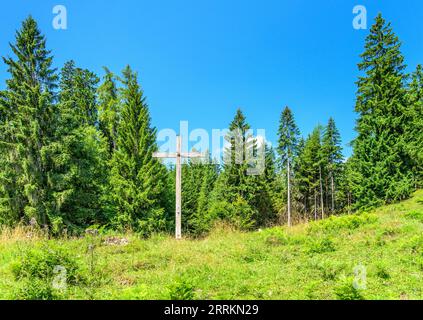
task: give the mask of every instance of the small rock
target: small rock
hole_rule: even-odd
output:
[[[106,245],[117,245],[124,246],[128,244],[129,244],[129,240],[125,238],[114,237],[110,237],[106,239],[105,239],[103,243]]]

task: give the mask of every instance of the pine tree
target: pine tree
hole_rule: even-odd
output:
[[[11,78],[6,81],[7,89],[2,95],[1,101],[3,113],[1,141],[2,165],[1,179],[2,189],[1,211],[18,219],[36,218],[39,223],[45,225],[49,222],[48,216],[54,210],[51,199],[51,187],[48,180],[51,169],[46,160],[46,153],[51,142],[55,140],[58,112],[57,108],[54,102],[57,83],[57,76],[52,66],[52,57],[46,47],[46,40],[39,30],[36,22],[32,17],[28,17],[22,24],[21,28],[16,34],[15,44],[10,45],[15,57],[3,58]]]
[[[166,222],[162,201],[166,176],[166,169],[157,159],[152,157],[152,153],[157,150],[156,139],[156,129],[152,127],[148,107],[143,92],[138,83],[137,76],[128,65],[123,72],[123,87],[120,100],[124,103],[121,107],[121,120],[119,124],[116,148],[112,158],[111,187],[110,196],[117,210],[115,222],[118,226],[134,229],[146,234],[165,228]]]
[[[413,188],[413,180],[411,172],[411,161],[405,149],[405,130],[408,126],[406,114],[404,80],[404,59],[400,51],[400,42],[390,26],[379,13],[366,39],[365,52],[361,55],[362,61],[357,67],[366,74],[360,77],[357,83],[358,89],[355,110],[359,115],[356,126],[357,136],[353,143],[353,166],[360,176],[354,191],[357,200],[356,207],[370,206],[402,199],[408,196]]]
[[[343,158],[342,153],[341,140],[340,135],[333,118],[330,118],[326,127],[323,134],[322,143],[322,153],[324,161],[326,168],[325,172],[327,172],[330,180],[331,209],[332,213],[336,210],[335,206],[336,198],[335,200],[336,188],[336,176],[340,171]]]
[[[280,157],[281,161],[281,165],[286,168],[287,182],[287,216],[288,226],[291,226],[291,190],[292,168],[293,160],[296,154],[297,150],[299,131],[295,123],[293,115],[291,110],[286,106],[281,115],[278,133],[279,137],[278,144],[278,150]]]

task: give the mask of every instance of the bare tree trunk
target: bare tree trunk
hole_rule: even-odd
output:
[[[333,172],[331,172],[331,192],[332,208],[332,212],[336,211],[335,210],[335,192]]]
[[[288,158],[287,163],[287,203],[288,209],[287,207],[288,215],[288,225],[290,228],[291,224],[291,202],[290,185],[290,162]]]
[[[314,219],[317,220],[317,191],[315,187],[314,198]]]
[[[320,188],[320,194],[321,214],[322,220],[324,217],[324,209],[323,192],[322,177],[322,173],[321,166],[319,166]]]

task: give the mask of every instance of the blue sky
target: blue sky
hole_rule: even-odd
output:
[[[419,63],[423,63],[423,0],[383,1],[313,0],[256,1],[241,0],[231,1],[216,0],[188,1],[92,1],[57,1],[16,0],[3,3],[0,13],[0,56],[11,55],[8,43],[14,40],[15,30],[19,28],[22,20],[30,14],[37,20],[55,57],[54,64],[59,68],[69,59],[75,60],[77,65],[103,75],[102,65],[118,73],[129,63],[138,73],[151,109],[153,123],[158,129],[169,128],[178,129],[180,120],[188,120],[190,129],[201,128],[208,130],[227,127],[238,107],[243,109],[252,128],[266,128],[266,138],[275,144],[280,112],[285,105],[291,106],[303,135],[307,135],[317,123],[325,124],[330,116],[334,118],[341,132],[347,157],[351,151],[346,145],[354,136],[355,115],[353,111],[358,71],[356,67],[368,30],[355,30],[352,26],[353,15],[352,10],[355,5],[363,5],[367,8],[368,29],[379,11],[390,21],[403,44],[402,49],[410,72]],[[66,5],[68,18],[68,30],[55,30],[52,26],[53,17],[52,8],[58,4]],[[4,80],[8,77],[4,64],[0,64],[0,88],[4,88]]]

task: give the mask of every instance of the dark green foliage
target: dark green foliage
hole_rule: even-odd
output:
[[[49,153],[50,163],[55,173],[48,176],[52,186],[55,211],[51,214],[50,219],[53,225],[60,231],[60,226],[66,226],[74,229],[88,226],[92,224],[108,222],[103,213],[102,201],[107,180],[107,148],[105,143],[94,125],[97,121],[96,102],[96,85],[98,81],[97,77],[89,71],[76,68],[73,61],[66,63],[61,72],[59,103],[60,110],[59,117],[59,126],[57,132],[57,140],[50,146]]]
[[[407,112],[404,67],[404,59],[400,51],[400,42],[390,26],[379,14],[366,39],[365,52],[361,55],[362,61],[358,66],[360,71],[364,72],[357,82],[358,87],[357,98],[355,109],[359,116],[357,121],[356,128],[358,135],[353,143],[354,150],[352,166],[354,171],[358,174],[355,181],[354,191],[356,207],[371,206],[407,198],[414,188],[415,180],[412,173],[412,162],[407,151],[406,130],[411,125],[409,119],[404,116]]]
[[[266,163],[261,168],[260,164],[261,160],[266,157],[266,147],[264,142],[259,146],[256,140],[253,136],[245,117],[239,108],[229,127],[229,132],[225,138],[228,144],[225,150],[223,160],[224,161],[223,170],[216,182],[212,196],[211,194],[212,202],[210,209],[210,215],[212,219],[217,218],[226,218],[221,215],[228,215],[229,219],[237,225],[246,228],[262,225],[273,216],[273,211],[269,187],[268,180],[273,178],[269,171],[269,166],[266,168]],[[269,160],[269,153],[267,157]]]
[[[198,159],[194,158],[189,160],[188,164],[184,164],[182,168],[182,224],[185,230],[184,231],[189,233],[198,234],[207,230],[210,218],[208,214],[210,203],[209,199],[218,175],[218,166],[212,163],[210,158],[206,159]],[[173,171],[171,174],[174,175]]]
[[[125,229],[133,229],[145,233],[150,233],[154,231],[163,230],[166,224],[165,213],[163,206],[162,198],[164,191],[166,172],[165,168],[157,159],[152,157],[152,153],[157,150],[156,139],[156,129],[152,127],[148,107],[143,92],[138,83],[137,76],[128,65],[123,72],[121,99],[122,103],[121,110],[121,120],[119,124],[116,150],[113,154],[111,162],[111,180],[110,201],[116,211],[116,215],[114,219],[114,224]]]
[[[1,181],[1,211],[5,221],[35,218],[42,224],[48,224],[48,216],[53,209],[51,203],[51,188],[49,184],[48,175],[52,169],[46,161],[46,154],[50,145],[55,138],[58,111],[53,102],[54,100],[57,77],[52,66],[52,57],[46,47],[45,37],[41,34],[34,19],[30,16],[22,24],[21,30],[16,33],[15,44],[10,45],[15,57],[2,58],[9,69],[10,78],[6,81],[7,89],[2,94],[1,104],[3,112],[1,140],[2,168],[0,177]]]
[[[407,97],[407,102],[408,106],[406,115],[408,119],[409,123],[405,133],[406,135],[406,150],[410,157],[413,178],[416,182],[417,187],[421,187],[423,184],[423,69],[422,65],[418,65],[415,72],[411,76],[411,81],[408,88]]]
[[[325,178],[326,202],[326,206],[329,207],[328,200],[330,194],[331,203],[330,208],[333,213],[336,209],[336,191],[341,170],[341,165],[343,158],[342,154],[341,139],[340,135],[333,118],[330,118],[327,125],[324,130],[322,140],[322,154],[324,167],[322,168]]]
[[[289,227],[291,224],[291,204],[292,182],[294,163],[294,158],[297,154],[298,148],[299,130],[296,125],[294,119],[293,115],[291,110],[286,106],[281,115],[279,124],[278,137],[278,147],[277,149],[280,156],[280,164],[282,171],[286,176],[287,202],[287,220]]]
[[[172,167],[167,168],[151,154],[157,150],[156,130],[151,124],[149,108],[135,73],[128,66],[118,78],[107,67],[100,87],[98,77],[91,71],[77,67],[73,61],[66,62],[60,73],[60,81],[52,63],[53,59],[35,20],[29,17],[23,23],[11,47],[13,56],[3,58],[9,74],[5,89],[0,92],[0,225],[36,224],[49,230],[51,235],[59,235],[63,232],[79,233],[91,225],[135,230],[144,236],[173,228],[175,200],[175,173]],[[247,230],[285,222],[315,220],[339,213],[404,199],[423,184],[423,68],[419,64],[413,73],[407,76],[399,41],[389,24],[379,14],[367,38],[359,69],[363,73],[359,76],[355,110],[358,114],[356,126],[357,136],[352,143],[353,155],[344,162],[340,134],[332,117],[324,128],[319,125],[305,138],[301,138],[291,110],[287,107],[282,111],[279,122],[277,146],[273,149],[266,142],[254,137],[242,111],[237,111],[227,134],[222,166],[207,161],[191,159],[182,169],[182,218],[184,234],[200,235],[210,230],[217,221],[225,221],[238,228]],[[373,221],[371,217],[353,215],[335,222],[330,219],[320,225],[311,225],[310,231],[352,229]],[[417,212],[406,214],[409,219],[422,219]],[[326,243],[315,243],[317,253]],[[49,296],[47,288],[39,297]],[[38,296],[36,290],[28,295]]]
[[[117,139],[117,132],[119,123],[120,107],[118,95],[118,91],[116,83],[115,77],[111,71],[105,67],[104,68],[106,74],[103,79],[103,82],[98,89],[98,97],[99,103],[98,107],[99,111],[99,127],[104,136],[107,139],[110,156],[116,149]]]

